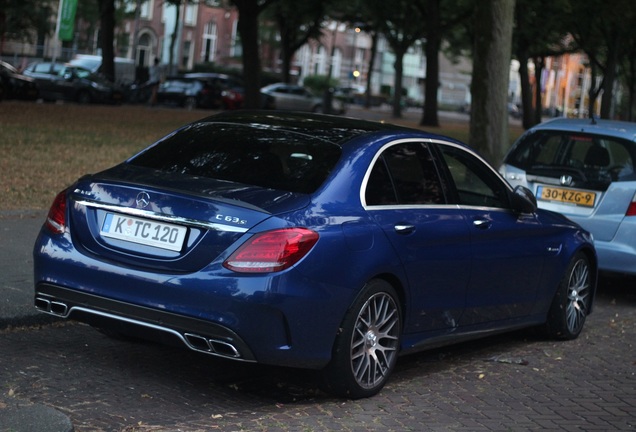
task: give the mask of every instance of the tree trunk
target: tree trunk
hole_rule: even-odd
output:
[[[425,47],[426,63],[426,78],[424,92],[425,94],[423,115],[420,124],[424,126],[439,127],[438,110],[439,66],[439,52],[441,48],[440,9],[440,0],[431,0],[426,2],[426,21],[425,25],[427,31]]]
[[[605,75],[602,80],[602,81],[598,87],[596,87],[597,77],[597,66],[593,61],[590,65],[591,74],[590,72],[590,79],[591,83],[588,92],[588,117],[593,117],[595,110],[596,101],[604,85],[605,79]],[[582,106],[579,106],[579,109],[582,109]]]
[[[471,91],[472,95],[470,129],[470,144],[475,148],[488,160],[495,165],[499,163],[510,144],[509,140],[507,102],[511,54],[512,34],[515,0],[475,1],[475,39],[472,84]]]
[[[114,48],[115,9],[115,0],[99,0],[101,35],[102,60],[101,71],[106,78],[111,82],[115,81]]]
[[[291,67],[292,59],[294,52],[292,48],[292,41],[289,35],[289,30],[286,25],[284,17],[279,17],[278,22],[278,27],[280,32],[280,36],[281,40],[280,45],[282,61],[282,68],[283,82],[287,83],[291,83],[291,75],[290,71]]]
[[[522,125],[524,129],[528,129],[535,125],[534,114],[532,99],[532,89],[530,84],[528,66],[529,56],[524,48],[517,51],[517,59],[520,64],[519,72],[520,76],[521,97],[522,109]]]
[[[170,39],[169,59],[168,68],[170,74],[176,74],[178,70],[178,65],[175,64],[175,48],[177,40],[178,33],[180,28],[180,24],[181,2],[172,4],[176,7],[175,22],[173,32]]]
[[[260,107],[260,75],[261,71],[260,58],[258,39],[258,31],[259,27],[258,22],[259,8],[257,0],[233,0],[239,12],[239,17],[237,27],[241,39],[243,52],[242,54],[243,74],[245,85],[245,91],[244,108],[251,109],[255,109]]]
[[[541,82],[542,74],[544,67],[544,58],[540,57],[536,57],[534,60],[535,68],[535,90],[534,111],[533,109],[534,117],[534,124],[539,124],[542,120],[542,93]]]
[[[375,59],[377,52],[378,38],[378,34],[375,30],[372,33],[372,41],[370,57],[368,66],[368,70],[366,79],[365,102],[365,107],[370,108],[372,104],[372,92],[371,88],[372,80],[372,76]]]
[[[402,118],[402,93],[403,71],[403,59],[405,51],[403,50],[397,51],[397,49],[395,53],[394,71],[395,69],[394,86],[393,111],[393,118]]]
[[[601,102],[600,116],[604,119],[610,119],[612,115],[614,86],[617,74],[618,58],[618,51],[621,37],[617,35],[613,38],[615,43],[609,44],[608,48],[607,59],[603,84],[603,96]],[[590,111],[590,116],[593,114]]]

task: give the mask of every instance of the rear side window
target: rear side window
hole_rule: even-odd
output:
[[[439,176],[431,154],[426,144],[420,143],[405,143],[392,146],[385,150],[376,161],[370,175],[365,193],[366,205],[413,205],[442,204],[446,202]]]
[[[321,186],[340,158],[341,150],[339,146],[306,135],[284,131],[261,129],[238,125],[214,123],[198,123],[186,127],[169,136],[130,160],[130,164],[172,173],[178,173],[246,184],[261,187],[301,193],[311,193]]]
[[[633,142],[617,138],[576,132],[554,131],[540,131],[527,135],[517,145],[507,159],[507,163],[522,169],[530,173],[543,174],[556,173],[560,169],[568,169],[589,180],[607,178],[613,181],[634,178],[636,154],[636,149]]]

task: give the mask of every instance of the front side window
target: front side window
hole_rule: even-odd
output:
[[[505,208],[509,208],[508,190],[504,182],[491,170],[481,161],[471,154],[461,149],[450,146],[441,146],[441,150],[457,193],[458,204],[471,206]]]

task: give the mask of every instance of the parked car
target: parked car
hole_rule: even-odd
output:
[[[89,323],[108,333],[177,342],[195,351],[234,360],[322,370],[327,389],[337,395],[353,398],[375,395],[388,380],[400,354],[524,327],[537,327],[550,337],[564,340],[578,337],[593,306],[597,262],[591,235],[560,214],[538,209],[533,195],[524,187],[513,188],[473,150],[452,139],[391,125],[317,114],[264,111],[233,111],[212,116],[182,127],[126,161],[103,172],[82,177],[56,197],[34,246],[35,307],[46,313]]]
[[[221,101],[214,106],[210,108],[220,108],[228,110],[233,110],[242,108],[244,99],[244,83],[238,78],[229,75],[214,73],[199,72],[183,74],[185,78],[196,79],[202,81],[206,87],[215,93],[215,97]]]
[[[270,106],[275,109],[286,110],[312,112],[323,112],[323,97],[316,96],[307,89],[301,86],[282,83],[275,83],[262,88],[261,93],[271,98],[270,101]],[[340,113],[344,113],[344,106],[342,101],[334,97],[332,100],[332,106],[335,112]]]
[[[124,98],[121,88],[86,69],[68,64],[47,62],[36,62],[31,64],[24,70],[24,74],[34,79],[37,83],[41,98],[46,101],[52,101],[61,100],[82,103],[122,103]]]
[[[200,80],[178,76],[174,77],[169,77],[163,82],[159,86],[157,93],[157,103],[162,104],[173,105],[188,108],[186,109],[203,108],[214,108],[219,106],[221,102],[220,95]]]
[[[352,85],[348,86],[344,86],[335,88],[334,96],[339,99],[347,103],[352,104],[364,104],[366,96],[366,89],[364,86],[356,85]]]
[[[505,158],[500,171],[512,185],[520,185],[530,188],[538,200],[539,207],[561,213],[578,223],[593,234],[601,270],[636,275],[636,176],[635,172],[636,150],[636,123],[591,119],[574,119],[558,118],[540,124],[529,130],[516,141]]]
[[[128,86],[135,82],[136,76],[136,66],[134,60],[120,57],[114,57],[115,77],[115,82],[121,85]],[[68,63],[88,70],[95,74],[101,74],[102,68],[102,57],[97,55],[77,54]]]
[[[13,99],[34,100],[38,99],[39,92],[37,85],[34,80],[19,73],[17,69],[8,63],[0,60],[0,100],[5,99]]]

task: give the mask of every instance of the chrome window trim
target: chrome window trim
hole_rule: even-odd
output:
[[[385,144],[377,151],[368,167],[362,182],[359,193],[360,203],[365,210],[387,210],[410,209],[458,209],[462,208],[471,209],[501,209],[497,207],[468,206],[464,204],[428,205],[424,204],[420,205],[367,205],[365,197],[366,187],[371,174],[372,169],[380,155],[388,148],[397,145],[405,143],[414,142],[451,146],[459,149],[473,156],[479,160],[495,174],[510,192],[512,188],[502,175],[483,158],[479,154],[456,143],[438,139],[426,138],[406,138],[396,140]]]

